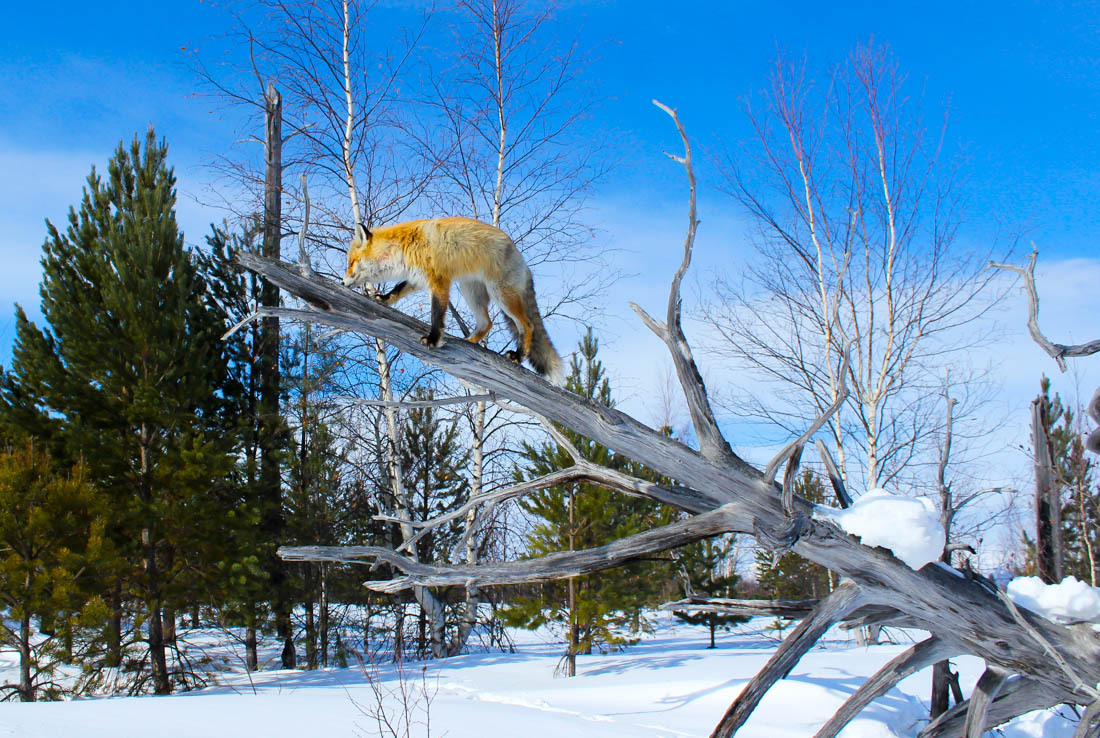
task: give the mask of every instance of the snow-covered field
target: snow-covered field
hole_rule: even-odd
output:
[[[517,653],[483,653],[423,664],[431,700],[427,713],[431,726],[415,725],[411,735],[469,738],[492,736],[607,738],[618,736],[707,736],[732,699],[772,653],[777,641],[767,619],[757,619],[719,637],[718,649],[708,650],[705,629],[673,624],[663,613],[656,633],[622,652],[579,657],[577,678],[554,677],[562,646],[542,633],[517,632]],[[382,694],[387,716],[400,716],[401,679],[389,663],[372,674],[359,667],[313,671],[263,670],[249,676],[237,670],[221,675],[218,686],[167,697],[108,698],[49,703],[0,705],[0,736],[17,738],[161,736],[258,736],[273,737],[393,735],[377,730],[378,694]],[[865,678],[921,635],[888,630],[898,644],[861,647],[844,631],[836,630],[762,701],[740,736],[762,738],[808,738]],[[852,738],[880,738],[915,735],[927,710],[930,675],[923,673],[910,678],[868,708],[842,735]],[[1074,725],[1055,712],[1034,713],[993,734],[1013,738],[1072,735]],[[424,721],[424,701],[419,695],[420,663],[406,666],[405,693],[414,704],[414,719]],[[980,660],[959,659],[964,690],[968,692],[982,670]],[[0,654],[0,679],[15,677],[11,653]],[[230,663],[241,663],[228,644],[219,647]]]

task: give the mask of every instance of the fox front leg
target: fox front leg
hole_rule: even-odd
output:
[[[435,348],[442,344],[442,334],[446,312],[449,302],[449,289],[442,293],[432,288],[431,307],[431,325],[429,333],[420,339],[422,343],[430,348]]]
[[[408,294],[415,290],[414,286],[407,281],[401,281],[395,285],[393,289],[387,293],[379,295],[377,299],[383,304],[389,306],[394,304]]]

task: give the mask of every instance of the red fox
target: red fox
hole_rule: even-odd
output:
[[[425,289],[431,291],[431,329],[420,341],[433,349],[441,344],[445,313],[449,305],[451,284],[457,282],[466,302],[475,315],[477,326],[467,340],[477,343],[484,339],[492,325],[488,309],[490,296],[502,307],[517,343],[517,349],[505,354],[517,363],[527,358],[539,374],[556,384],[562,384],[562,360],[549,339],[538,311],[531,272],[511,239],[498,228],[470,218],[447,217],[427,220],[415,220],[369,231],[359,223],[348,254],[348,268],[342,283],[350,287],[358,284],[397,281],[396,287],[378,298],[389,306],[412,292]]]

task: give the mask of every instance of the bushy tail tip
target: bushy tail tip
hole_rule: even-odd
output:
[[[563,364],[561,358],[543,332],[543,340],[533,340],[530,362],[537,372],[553,384],[557,386],[564,386]]]

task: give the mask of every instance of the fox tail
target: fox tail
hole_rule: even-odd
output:
[[[533,278],[529,276],[524,295],[525,307],[532,325],[533,332],[530,353],[528,359],[535,370],[553,384],[561,387],[564,383],[564,376],[562,359],[552,344],[542,321],[535,296]]]

